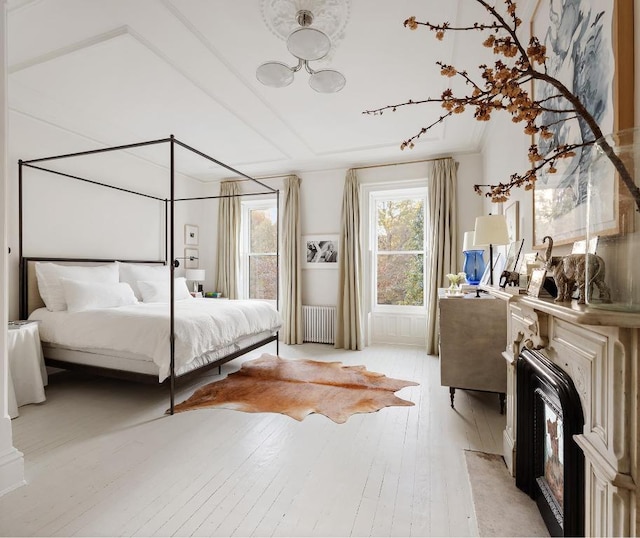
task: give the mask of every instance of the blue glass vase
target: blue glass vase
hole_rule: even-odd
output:
[[[466,275],[467,280],[469,284],[474,285],[479,284],[485,269],[485,265],[483,257],[484,251],[482,250],[469,250],[463,252],[465,257],[463,269]]]

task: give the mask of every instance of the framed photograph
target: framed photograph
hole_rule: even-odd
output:
[[[572,247],[571,254],[584,254],[586,253],[595,254],[596,252],[598,241],[598,236],[590,238],[588,247],[586,243],[586,240],[582,240],[574,242]]]
[[[185,264],[184,265],[185,269],[197,269],[199,266],[199,256],[198,249],[190,248],[185,248],[184,251],[185,261],[184,259]]]
[[[510,244],[519,240],[519,202],[514,200],[510,205],[506,206],[504,213],[505,218],[507,226],[509,240]]]
[[[534,297],[538,297],[542,289],[546,276],[546,269],[543,268],[533,269],[527,290],[527,295]]]
[[[185,227],[185,233],[184,244],[186,245],[197,246],[199,239],[199,229],[197,225],[185,224],[184,229]]]
[[[633,46],[631,12],[633,2],[620,0],[538,0],[532,16],[531,31],[546,47],[547,57],[546,66],[547,72],[571,88],[596,120],[604,134],[633,126],[633,77],[626,74],[633,72],[631,50]],[[592,224],[592,231],[601,235],[617,234],[620,228],[619,221],[618,180],[612,166],[607,166],[606,159],[599,160],[603,170],[593,169],[592,146],[577,148],[573,157],[559,160],[555,165],[557,172],[551,175],[545,169],[539,172],[534,191],[534,248],[542,247],[545,235],[553,237],[555,245],[570,244],[586,236],[586,196],[589,173],[598,174],[598,222]],[[578,144],[591,140],[592,136],[573,119],[566,120],[566,115],[547,110],[538,118],[537,125],[555,125],[554,138],[548,141],[537,139],[541,155],[545,155],[549,147],[564,144]],[[548,99],[549,108],[562,101],[552,98],[558,91],[544,82],[537,81],[532,87],[533,99]],[[566,42],[572,42],[576,46],[566,47]]]
[[[339,235],[327,234],[321,235],[307,235],[302,237],[303,245],[302,251],[304,256],[303,263],[303,268],[337,268],[339,253],[338,249]]]

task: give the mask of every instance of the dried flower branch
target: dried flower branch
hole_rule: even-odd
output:
[[[559,80],[548,74],[546,66],[546,47],[533,35],[525,47],[516,33],[522,22],[516,12],[516,3],[512,0],[505,0],[506,17],[485,0],[474,0],[485,8],[492,18],[490,23],[475,23],[471,26],[452,27],[448,22],[437,24],[417,21],[413,15],[404,22],[404,26],[414,31],[421,26],[435,32],[436,39],[442,40],[448,31],[470,31],[491,32],[482,44],[500,57],[492,66],[480,65],[479,81],[472,79],[466,71],[459,71],[453,66],[438,62],[442,76],[461,78],[470,90],[466,95],[455,96],[450,88],[445,90],[440,97],[431,97],[417,101],[412,100],[362,112],[366,114],[380,115],[387,110],[395,111],[404,106],[438,102],[447,112],[401,144],[401,149],[413,148],[416,140],[433,127],[453,115],[465,112],[467,108],[472,108],[477,121],[489,121],[494,111],[505,111],[510,114],[514,123],[524,123],[524,133],[537,136],[545,144],[542,149],[536,141],[530,146],[528,156],[532,168],[521,174],[513,173],[507,182],[493,185],[474,185],[475,192],[489,197],[495,202],[506,201],[513,188],[520,187],[529,190],[533,188],[540,172],[556,173],[558,161],[575,156],[577,149],[592,145],[604,136],[597,122],[580,100]],[[560,144],[554,141],[556,129],[567,121],[581,119],[593,135],[579,144]],[[640,192],[623,163],[605,140],[600,146],[614,165],[622,180],[633,196],[640,212]],[[526,87],[534,80],[551,85],[558,93],[538,100],[533,99]],[[541,115],[549,111],[560,118],[543,124]]]

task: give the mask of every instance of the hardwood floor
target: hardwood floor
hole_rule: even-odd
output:
[[[338,351],[327,345],[307,344],[300,346],[280,346],[281,357],[341,361],[348,365],[365,364],[368,369],[421,384],[403,389],[398,395],[415,403],[415,407],[391,407],[372,414],[355,415],[341,426],[320,415],[310,415],[302,423],[280,414],[251,414],[228,410],[197,410],[169,416],[163,414],[168,405],[167,388],[64,373],[51,376],[45,403],[20,407],[20,416],[13,420],[14,445],[24,453],[27,485],[0,498],[0,534],[7,536],[464,536],[477,534],[463,449],[500,453],[505,419],[499,414],[498,395],[457,390],[455,411],[450,408],[448,389],[440,386],[438,359],[418,348],[377,345],[360,352]],[[194,387],[219,378],[212,374],[179,387],[178,402],[191,395]],[[222,376],[237,369],[244,358],[224,365]],[[275,344],[247,356],[253,359],[265,351],[275,353]]]

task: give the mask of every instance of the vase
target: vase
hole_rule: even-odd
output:
[[[471,285],[477,285],[479,284],[485,269],[484,258],[483,260],[484,250],[468,250],[463,252],[465,258],[463,268],[464,273],[465,271],[467,282]]]
[[[586,255],[585,299],[588,305],[595,308],[626,312],[640,312],[640,193],[638,189],[640,174],[640,129],[628,129],[611,134],[598,141],[595,145],[589,169],[589,177],[587,189],[587,228],[586,247],[588,252],[597,256]]]
[[[458,283],[451,283],[449,287],[448,289],[447,287],[447,294],[452,295],[458,295],[462,294],[462,285]]]

